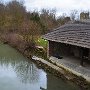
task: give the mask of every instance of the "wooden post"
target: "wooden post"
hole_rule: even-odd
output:
[[[47,58],[49,58],[49,42],[48,40],[47,49]]]

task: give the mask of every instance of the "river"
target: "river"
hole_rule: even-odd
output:
[[[8,45],[2,44],[0,44],[0,90],[80,90],[77,86],[67,81],[63,81],[63,80],[56,77],[48,73],[47,73],[41,69],[38,69],[34,63],[26,58],[16,50]]]

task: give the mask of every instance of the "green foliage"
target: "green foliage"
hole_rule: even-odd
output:
[[[40,38],[36,41],[37,45],[39,45],[46,48],[47,46],[47,42],[48,44],[47,40],[45,40],[41,38]]]

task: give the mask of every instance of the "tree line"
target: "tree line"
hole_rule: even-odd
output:
[[[40,13],[37,11],[29,12],[31,11],[27,12],[26,8],[23,3],[24,2],[20,2],[16,0],[14,0],[6,4],[3,4],[3,2],[0,2],[0,32],[16,32],[23,33],[21,32],[26,33],[33,34],[37,35],[35,34],[40,34],[40,35],[44,34],[48,32],[52,29],[60,25],[61,23],[61,25],[65,23],[69,20],[71,19],[68,17],[64,17],[62,16],[57,19],[56,18],[56,11],[54,9],[50,10],[42,9],[40,12]]]
[[[62,15],[57,18],[56,14],[56,10],[54,9],[51,10],[43,9],[39,12],[37,11],[27,11],[25,5],[24,7],[24,3],[16,0],[12,0],[14,1],[11,1],[5,4],[2,2],[0,2],[0,33],[5,33],[3,34],[7,33],[5,34],[10,33],[16,33],[22,36],[23,36],[23,37],[27,42],[34,39],[32,38],[35,36],[40,36],[49,32],[55,28],[56,28],[68,22],[68,21],[75,20],[77,13],[77,11],[76,10],[72,10],[70,16],[66,16],[65,14]]]

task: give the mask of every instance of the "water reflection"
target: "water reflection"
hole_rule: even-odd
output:
[[[38,82],[39,75],[40,71],[39,73],[38,70],[32,62],[28,63],[30,62],[26,61],[26,58],[25,58],[15,50],[11,48],[8,47],[10,46],[4,46],[2,45],[0,49],[4,48],[0,53],[0,65],[3,66],[9,67],[9,65],[11,65],[15,71],[19,79],[24,83],[32,82],[33,83]]]
[[[30,88],[32,85],[32,89],[31,90],[33,90],[37,88],[37,90],[40,90],[40,87],[46,88],[47,83],[45,82],[47,81],[46,77],[46,73],[36,67],[35,64],[34,64],[29,60],[25,58],[19,53],[15,50],[7,45],[0,45],[0,82],[1,80],[1,78],[3,78],[5,82],[3,82],[4,83],[9,81],[8,78],[9,80],[10,78],[11,82],[13,77],[15,84],[14,82],[15,86],[17,82],[18,85],[21,85],[23,87],[21,84],[24,84],[25,86],[26,87],[30,87],[26,90],[30,90]],[[0,84],[3,83],[1,81]],[[8,84],[7,82],[7,84],[6,87]],[[30,86],[28,86],[29,84]],[[21,88],[20,90],[22,90]]]
[[[46,73],[40,69],[39,69],[29,60],[25,58],[19,53],[15,50],[7,45],[0,45],[0,51],[1,49],[0,54],[0,90],[78,90],[76,86],[73,86],[73,85],[62,81],[62,80],[55,77],[51,75]]]
[[[20,63],[16,65],[15,70],[17,75],[23,83],[33,83],[33,84],[38,82],[39,76],[40,71],[39,73],[38,70],[35,66],[35,65],[31,63],[25,62],[21,61],[23,62],[20,62]]]

